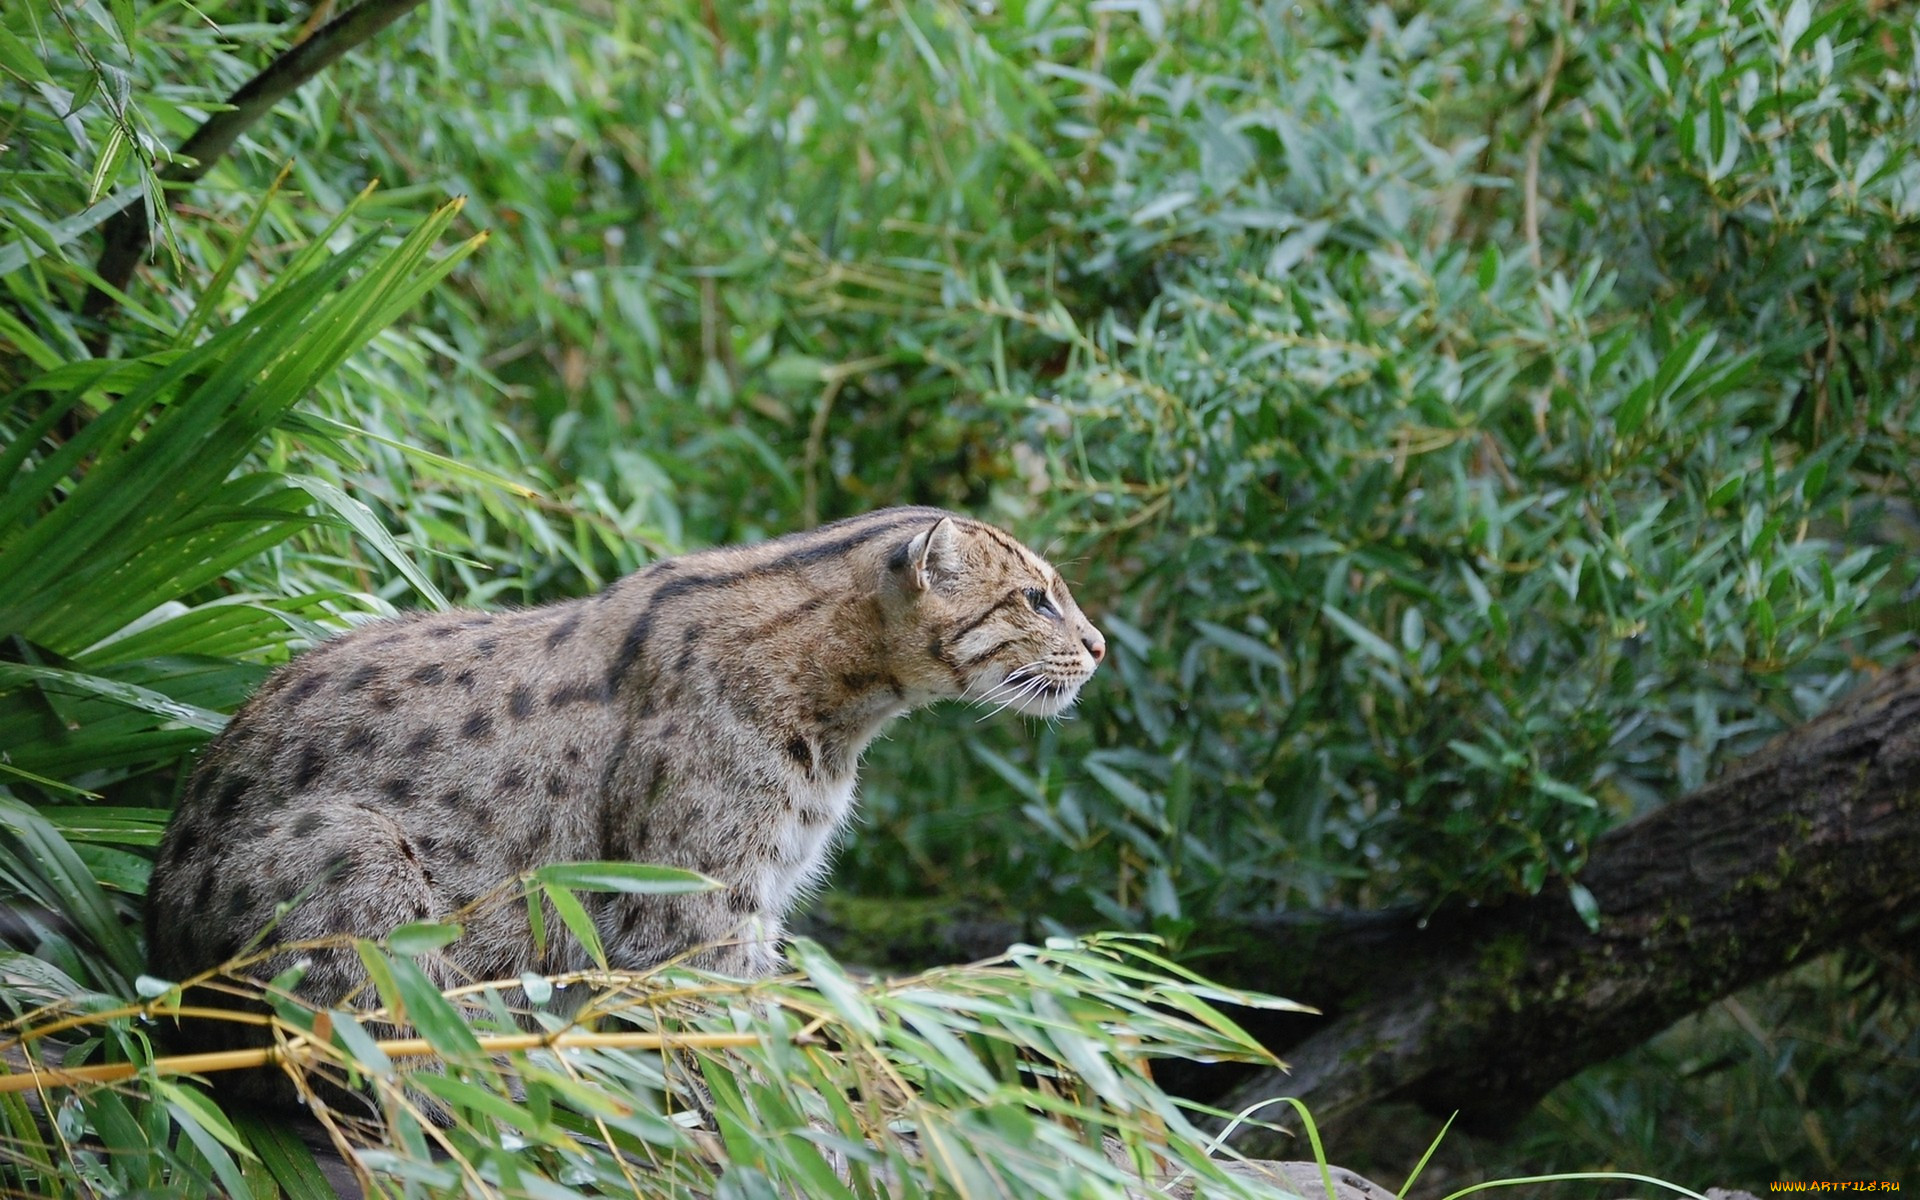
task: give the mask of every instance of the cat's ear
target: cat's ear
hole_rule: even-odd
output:
[[[929,591],[938,582],[944,582],[957,576],[961,569],[961,555],[957,531],[950,517],[941,517],[937,522],[914,537],[904,548],[908,586],[917,591]]]

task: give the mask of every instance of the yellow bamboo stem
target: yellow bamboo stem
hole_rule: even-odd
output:
[[[161,1075],[200,1074],[259,1067],[315,1057],[315,1051],[303,1040],[288,1045],[160,1057],[147,1064],[125,1063],[98,1064],[69,1068],[30,1068],[23,1073],[0,1076],[0,1093],[34,1090],[44,1087],[120,1081],[144,1074],[148,1067]],[[477,1038],[482,1053],[497,1054],[544,1048],[662,1049],[669,1045],[679,1048],[723,1048],[756,1045],[762,1036],[751,1033],[599,1033],[582,1031],[553,1034],[493,1035]],[[375,1044],[390,1058],[428,1057],[440,1052],[424,1038],[383,1040]]]
[[[271,1018],[263,1014],[218,1008],[187,1006],[157,1010],[148,1005],[129,1005],[115,1010],[83,1013],[23,1031],[16,1036],[0,1039],[0,1050],[8,1050],[71,1029],[97,1025],[116,1018],[197,1017],[261,1026],[271,1025]]]

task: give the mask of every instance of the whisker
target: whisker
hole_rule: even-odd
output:
[[[1003,689],[1013,687],[1029,678],[1028,673],[1036,671],[1045,666],[1045,660],[1041,659],[1023,665],[1012,670],[998,683],[989,688],[978,697],[968,695],[972,688],[971,683],[962,695],[962,699],[986,704]]]
[[[1025,700],[1052,684],[1044,675],[1037,675],[1027,680],[1022,688],[1002,702],[993,710],[977,720],[976,723]]]
[[[1023,693],[1034,684],[1032,679],[1023,682],[1019,689],[1009,693],[980,717],[976,719],[976,724],[998,714],[1019,701]]]
[[[1027,672],[1045,665],[1047,659],[1044,655],[1041,659],[1034,660],[1012,669],[1001,681],[1001,685],[1011,681]],[[969,691],[973,685],[969,683]]]
[[[1017,678],[1011,677],[990,689],[975,699],[975,703],[990,704],[1003,692],[1010,692],[1027,682],[1028,677],[1022,676]]]

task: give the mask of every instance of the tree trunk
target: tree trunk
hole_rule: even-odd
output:
[[[184,185],[200,181],[249,128],[286,97],[353,48],[361,44],[419,5],[422,0],[365,0],[324,25],[310,37],[296,43],[229,97],[224,108],[212,113],[156,174],[162,185]],[[152,242],[145,206],[136,198],[105,222],[101,255],[95,273],[109,288],[90,288],[82,311],[88,318],[101,321],[117,302],[115,293],[124,291]],[[104,326],[95,337],[95,353],[103,351],[106,341]],[[157,208],[168,202],[163,194],[144,198]]]
[[[1590,1065],[1614,1057],[1723,996],[1821,954],[1891,928],[1893,914],[1920,901],[1920,660],[1914,658],[1704,788],[1601,837],[1579,879],[1599,902],[1599,927],[1591,932],[1578,918],[1563,884],[1489,908],[1444,910],[1420,924],[1410,913],[1316,915],[1202,931],[1202,939],[1232,949],[1195,964],[1228,983],[1274,992],[1323,1009],[1327,1018],[1290,1018],[1257,1031],[1293,1068],[1248,1076],[1211,1102],[1232,1112],[1283,1094],[1303,1099],[1324,1131],[1377,1101],[1411,1099],[1440,1114],[1458,1110],[1466,1129],[1497,1130],[1528,1111],[1555,1085]],[[948,927],[922,919],[906,939],[844,937],[845,909],[815,927],[855,959],[900,966],[900,949],[964,949],[973,958],[992,942],[1027,937],[1027,930],[973,918]],[[1287,1145],[1271,1132],[1243,1125],[1233,1141],[1244,1154],[1271,1156]]]

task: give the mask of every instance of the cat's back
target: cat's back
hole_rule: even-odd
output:
[[[619,734],[601,651],[590,643],[591,600],[506,613],[448,612],[375,623],[317,646],[269,677],[204,754],[159,851],[150,908],[155,965],[180,976],[234,954],[278,905],[323,887],[344,895],[344,907],[383,911],[405,900],[403,884],[424,879],[430,892],[397,917],[415,920],[457,909],[533,862],[590,857],[599,819],[593,800]],[[402,851],[390,866],[381,860],[387,845]]]
[[[213,816],[246,819],[246,808],[274,808],[281,801],[313,792],[368,787],[399,802],[423,794],[431,799],[435,782],[456,782],[482,774],[488,761],[533,757],[585,762],[597,714],[610,700],[602,655],[583,634],[590,601],[571,601],[535,609],[498,613],[455,611],[377,623],[317,646],[269,678],[210,749],[186,806],[210,808]],[[452,780],[440,778],[457,764]],[[229,776],[216,785],[211,773]]]

